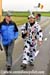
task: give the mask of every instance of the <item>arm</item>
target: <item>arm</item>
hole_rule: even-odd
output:
[[[0,24],[0,35],[1,33],[1,22]]]
[[[37,26],[37,36],[39,45],[41,45],[43,40],[43,35],[42,30],[39,24]]]
[[[1,44],[2,42],[1,30],[1,26],[2,24],[0,22],[0,46],[1,52],[3,49]]]
[[[22,38],[25,38],[27,36],[26,25],[25,23],[24,26],[23,24],[21,28]]]
[[[0,44],[1,42],[1,22],[0,24]]]
[[[18,31],[17,25],[14,23],[14,27],[15,37],[13,38],[17,39],[18,37],[19,32]]]

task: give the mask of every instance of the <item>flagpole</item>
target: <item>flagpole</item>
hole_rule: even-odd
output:
[[[2,13],[2,0],[0,0],[0,21],[1,23]]]

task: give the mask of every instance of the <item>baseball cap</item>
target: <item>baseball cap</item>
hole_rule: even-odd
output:
[[[11,16],[11,13],[10,12],[6,12],[6,16]]]

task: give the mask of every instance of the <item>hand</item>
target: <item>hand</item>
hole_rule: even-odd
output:
[[[29,32],[27,31],[25,31],[25,33],[28,37],[29,36]]]
[[[1,45],[0,46],[1,51],[3,51],[3,49]]]
[[[29,32],[25,31],[25,35],[26,34]]]
[[[42,41],[38,41],[39,46],[43,45],[42,44]]]
[[[17,40],[16,38],[15,41]]]
[[[35,40],[35,36],[33,34],[32,39]]]

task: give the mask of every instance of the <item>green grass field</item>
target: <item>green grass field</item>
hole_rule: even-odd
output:
[[[12,14],[12,16],[23,17],[29,17],[27,16],[31,13],[27,12],[11,12]],[[40,13],[42,16],[46,16],[50,17],[50,12],[34,12],[36,16],[37,13]],[[4,15],[6,12],[3,12]]]
[[[20,17],[26,17],[31,13],[27,12],[13,12],[12,15]],[[50,17],[50,12],[39,12],[35,12],[35,16],[37,13],[39,13],[43,16],[47,16]]]
[[[16,22],[17,25],[21,25],[25,23],[26,21],[27,23],[27,17],[12,17],[12,20]]]
[[[50,12],[42,12],[41,14],[42,16],[46,16],[50,17]]]

